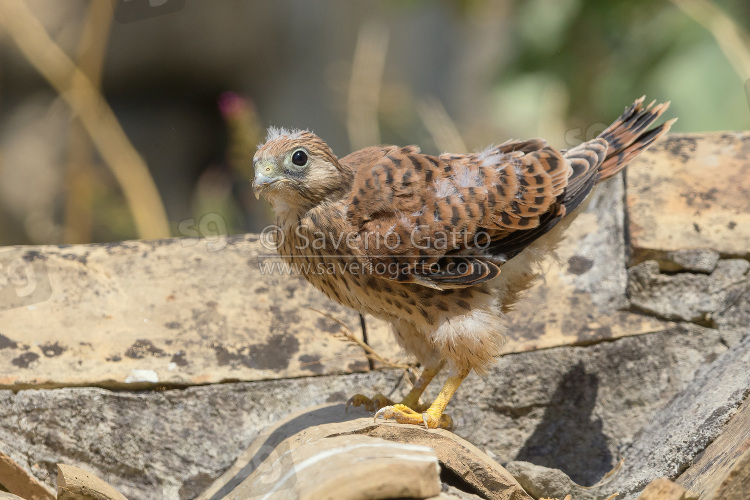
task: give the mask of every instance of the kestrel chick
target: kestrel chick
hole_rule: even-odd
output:
[[[470,370],[484,374],[499,354],[504,330],[502,313],[530,283],[532,267],[552,251],[596,184],[617,174],[628,162],[668,131],[674,119],[654,128],[648,128],[668,108],[669,103],[644,105],[642,96],[597,138],[563,152],[550,147],[544,140],[512,141],[471,154],[424,155],[417,146],[376,146],[359,150],[339,159],[323,141],[311,132],[271,128],[264,144],[255,152],[253,189],[273,205],[280,228],[278,253],[310,282],[330,298],[353,309],[389,321],[399,344],[425,367],[416,385],[398,405],[379,394],[372,399],[357,394],[349,401],[398,422],[448,428],[452,422],[443,410]],[[423,390],[445,363],[452,373],[430,407],[418,403]]]

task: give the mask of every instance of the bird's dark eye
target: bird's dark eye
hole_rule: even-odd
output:
[[[293,153],[292,159],[292,163],[298,166],[303,166],[307,163],[308,159],[308,157],[304,150],[298,150]]]

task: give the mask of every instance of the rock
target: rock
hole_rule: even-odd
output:
[[[635,498],[637,493],[645,488],[650,481],[659,477],[675,478],[692,464],[700,453],[725,430],[730,419],[750,393],[750,335],[739,345],[721,355],[710,364],[700,368],[694,381],[651,419],[637,434],[630,445],[621,452],[625,463],[610,485],[613,491],[620,491],[625,499]]]
[[[725,500],[746,500],[750,491],[750,449],[745,452],[725,478],[719,487],[714,498]]]
[[[450,432],[442,430],[427,431],[417,426],[401,426],[393,424],[369,427],[367,434],[390,440],[401,441],[429,446],[435,450],[444,469],[449,471],[447,481],[455,480],[458,485],[468,484],[480,496],[494,500],[531,500],[510,473],[473,445]]]
[[[687,249],[685,250],[676,250],[666,252],[664,259],[659,262],[660,270],[673,272],[680,271],[688,271],[704,273],[711,273],[715,268],[719,260],[720,256],[718,252],[712,250],[698,249]]]
[[[363,436],[347,435],[307,441],[289,450],[285,442],[279,445],[285,456],[273,452],[242,482],[224,496],[212,494],[212,498],[240,499],[263,495],[268,495],[275,499],[298,499],[302,500],[335,499],[343,500],[405,498],[427,498],[439,494],[441,490],[439,463],[434,451],[428,447],[402,444]]]
[[[57,471],[56,464],[62,462],[84,468],[110,484],[131,500],[175,498],[185,499],[194,498],[222,474],[262,431],[292,412],[328,401],[346,401],[354,388],[389,393],[396,383],[400,373],[374,373],[214,385],[193,387],[182,390],[138,392],[116,392],[95,388],[66,388],[51,390],[0,391],[0,448],[26,469],[44,478],[47,484],[55,485]],[[352,409],[348,415],[341,410],[339,417],[343,420],[369,415]]]
[[[261,267],[270,262],[256,235],[233,237],[205,235],[205,239],[180,239],[55,247],[11,247],[0,252],[0,264],[13,269],[28,281],[23,289],[22,282],[2,292],[20,294],[14,302],[0,301],[0,387],[12,388],[93,385],[134,389],[167,384],[189,385],[234,380],[254,380],[361,371],[368,368],[362,347],[333,338],[343,327],[309,308],[314,307],[340,318],[359,335],[359,316],[332,303],[302,279],[279,272],[263,274]],[[390,335],[385,324],[371,319],[367,322],[372,339]],[[397,350],[392,341],[386,355]]]
[[[19,495],[28,500],[51,500],[55,498],[55,494],[32,475],[12,459],[11,457],[0,451],[0,484],[11,493]],[[0,450],[5,449],[1,445]],[[9,495],[12,497],[16,495]]]
[[[266,432],[254,442],[229,471],[200,496],[198,500],[246,497],[248,492],[269,494],[281,498],[347,498],[358,499],[406,497],[423,498],[438,495],[441,490],[437,458],[444,470],[442,474],[446,481],[456,480],[463,491],[470,487],[484,498],[503,500],[531,500],[508,472],[474,446],[452,433],[441,429],[427,430],[421,427],[375,422],[370,417],[341,421],[342,405],[325,405],[292,415]],[[410,467],[404,462],[407,458],[415,463]],[[418,467],[422,475],[414,475]]]
[[[534,498],[562,498],[569,494],[577,500],[599,500],[606,497],[596,486],[588,488],[579,485],[572,480],[565,473],[558,469],[553,469],[522,461],[514,461],[506,464],[506,468],[526,491]]]
[[[482,497],[471,493],[468,493],[453,486],[442,483],[442,490],[441,494],[428,500],[482,500]]]
[[[23,498],[13,494],[1,491],[0,492],[0,500],[24,500]]]
[[[715,327],[723,331],[734,329],[746,330],[748,324],[750,326],[750,290],[743,291],[738,289],[733,301],[729,302],[726,308],[712,315],[712,319]]]
[[[730,420],[725,429],[700,455],[698,459],[684,472],[676,479],[676,483],[699,494],[704,498],[725,498],[717,493],[725,477],[728,477],[735,468],[739,467],[739,463],[750,448],[750,397],[747,397],[742,405]],[[750,492],[750,488],[746,491]]]
[[[671,260],[669,253],[678,250],[709,249],[726,257],[738,257],[747,258],[750,254],[750,206],[746,203],[750,196],[750,180],[748,159],[750,148],[750,132],[719,132],[702,134],[671,134],[651,147],[632,162],[627,168],[627,205],[632,265],[651,259],[663,263],[665,269],[678,264]]]
[[[668,479],[661,477],[650,482],[638,498],[640,500],[697,500],[698,496],[690,493],[682,487],[674,483]]]
[[[710,275],[687,273],[679,273],[671,276],[659,273],[659,264],[655,261],[646,261],[631,268],[628,272],[628,293],[632,306],[647,313],[656,315],[664,319],[694,322],[709,323],[715,314],[725,311],[750,289],[750,279],[747,274],[750,267],[750,262],[741,259],[721,260]]]
[[[108,484],[103,481],[92,474],[82,469],[64,464],[58,464],[57,484],[58,492],[57,500],[127,500],[123,495],[118,492]]]
[[[503,348],[504,354],[565,345],[585,344],[665,329],[670,325],[656,319],[627,311],[625,249],[623,225],[623,181],[618,176],[598,187],[587,207],[568,228],[565,238],[552,256],[548,255],[541,265],[543,276],[539,278],[507,314],[509,322],[507,330],[508,341]],[[554,307],[540,307],[540,304],[554,304]]]
[[[131,499],[194,498],[220,476],[262,431],[292,413],[326,402],[345,402],[354,392],[391,394],[402,374],[396,370],[366,373],[222,384],[168,390],[129,392],[87,388],[66,388],[47,390],[0,391],[0,446],[11,458],[51,486],[55,484],[57,462],[63,462],[89,470]],[[592,486],[616,464],[619,451],[632,442],[636,432],[694,379],[696,370],[727,352],[725,333],[692,325],[685,325],[654,333],[624,338],[585,347],[562,347],[504,356],[485,378],[470,374],[447,409],[459,423],[456,433],[501,463],[523,460],[562,470],[580,485]],[[446,374],[429,386],[425,400],[435,397]],[[342,420],[369,415],[358,408],[339,415]],[[401,384],[392,397],[405,393],[409,387]]]
[[[564,471],[578,484],[591,487],[616,465],[621,450],[628,446],[640,428],[645,425],[674,397],[690,385],[697,370],[727,351],[723,335],[715,330],[689,325],[682,325],[662,332],[631,337],[584,347],[568,347],[504,356],[485,378],[471,374],[448,407],[449,413],[465,423],[455,431],[502,462],[521,460]]]

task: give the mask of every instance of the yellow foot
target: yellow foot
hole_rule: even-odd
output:
[[[374,398],[369,398],[363,395],[359,394],[352,397],[347,401],[346,408],[347,413],[350,405],[355,407],[362,406],[368,411],[372,412],[387,406],[392,406],[397,404],[387,397],[379,393],[372,397]],[[408,395],[398,404],[420,413],[428,409],[430,405],[421,403],[418,402],[418,398],[410,397]]]
[[[346,404],[347,413],[350,405],[355,407],[362,406],[368,411],[372,412],[380,409],[381,408],[395,404],[392,400],[381,394],[376,394],[372,399],[360,394],[357,394],[349,399]]]
[[[400,404],[382,407],[374,416],[375,421],[380,415],[385,419],[394,419],[397,423],[419,425],[424,425],[426,429],[437,428],[452,429],[453,425],[451,417],[445,414],[440,414],[428,408],[425,412],[421,413],[413,410],[407,406]]]

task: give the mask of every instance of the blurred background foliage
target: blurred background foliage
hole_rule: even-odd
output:
[[[253,150],[269,125],[311,129],[327,141],[339,156],[373,143],[419,144],[425,152],[473,150],[511,138],[545,137],[553,146],[568,147],[594,137],[639,95],[673,102],[670,115],[680,117],[673,131],[747,130],[750,125],[750,3],[745,0],[574,0],[354,1],[136,0],[17,0],[0,4],[0,245],[104,242],[145,237],[190,236],[257,231],[271,220],[268,207],[253,198],[249,188]]]

